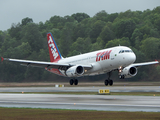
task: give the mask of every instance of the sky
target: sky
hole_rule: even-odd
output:
[[[17,23],[21,22],[22,19],[28,17],[33,19],[33,22],[38,23],[41,21],[44,23],[47,19],[48,20],[53,16],[57,15],[63,17],[67,15],[71,15],[75,13],[85,13],[92,17],[97,13],[103,10],[105,10],[108,14],[124,12],[130,9],[132,11],[138,11],[136,10],[143,11],[148,9],[152,10],[158,6],[160,6],[160,0],[82,0],[32,0],[0,0],[0,30],[4,31],[10,28],[13,23],[17,24]]]

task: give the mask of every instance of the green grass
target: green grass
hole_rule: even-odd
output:
[[[102,111],[97,111],[71,110],[65,110],[47,109],[40,109],[22,108],[0,108],[0,120],[52,120],[50,119],[55,120],[160,120],[160,113],[156,112],[120,112]]]

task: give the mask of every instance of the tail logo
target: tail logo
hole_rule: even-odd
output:
[[[58,53],[55,45],[54,44],[51,36],[49,36],[48,44],[51,50],[52,54],[55,60],[58,56]]]

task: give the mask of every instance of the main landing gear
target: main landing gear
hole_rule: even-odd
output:
[[[109,83],[110,86],[114,85],[113,84],[113,80],[105,80],[104,83],[107,87]]]
[[[72,84],[77,85],[78,85],[78,80],[76,79],[71,79],[70,81],[70,85],[74,85]]]
[[[108,79],[104,81],[104,83],[107,87],[109,83],[110,86],[114,85],[113,84],[113,80],[110,80],[111,72],[109,72],[108,75]]]

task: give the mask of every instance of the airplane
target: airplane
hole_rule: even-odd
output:
[[[107,85],[113,86],[113,80],[110,79],[112,71],[118,70],[118,74],[120,79],[129,78],[134,77],[137,73],[138,72],[137,68],[141,66],[148,65],[157,64],[160,62],[156,61],[140,63],[134,63],[136,59],[136,55],[134,53],[129,47],[123,46],[118,46],[110,48],[100,50],[88,53],[78,55],[66,58],[63,58],[51,33],[47,33],[47,38],[49,51],[50,57],[50,62],[36,61],[27,60],[15,59],[5,58],[1,57],[3,62],[3,60],[14,62],[18,62],[25,66],[42,67],[43,67],[48,71],[52,73],[54,73],[58,75],[67,77],[71,77],[70,82],[69,80],[70,85],[78,85],[78,80],[75,78],[85,76],[90,76],[102,74],[108,74],[108,78],[104,81],[104,83],[107,87]]]

